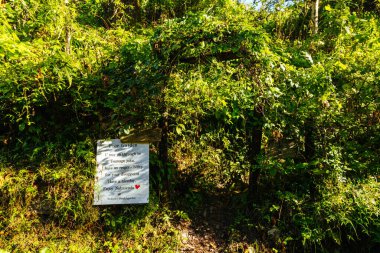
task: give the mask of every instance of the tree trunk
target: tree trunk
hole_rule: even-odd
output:
[[[320,0],[315,0],[315,2],[312,2],[312,15],[313,29],[313,33],[314,35],[318,33],[319,17],[319,4]]]
[[[71,29],[69,23],[72,21],[68,19],[72,18],[69,15],[67,11],[69,2],[69,0],[65,0],[66,12],[65,23],[65,52],[68,54],[72,53],[71,52]]]
[[[65,41],[65,52],[68,54],[72,53],[71,52],[71,34],[70,27],[67,25],[65,28],[65,34],[66,32]]]

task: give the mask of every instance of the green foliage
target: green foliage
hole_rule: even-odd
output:
[[[379,89],[380,74],[379,7],[377,1],[324,1],[320,7],[319,34],[312,34],[312,10],[310,2],[296,1],[290,5],[280,2],[266,1],[259,10],[229,0],[147,1],[25,1],[13,0],[0,4],[0,152],[0,231],[0,248],[11,251],[61,251],[86,252],[92,250],[114,252],[169,251],[181,244],[173,220],[189,221],[191,217],[184,211],[171,211],[159,205],[165,172],[156,143],[151,145],[152,174],[155,182],[150,204],[143,207],[92,207],[96,139],[120,137],[134,129],[162,127],[165,120],[168,125],[169,172],[174,195],[186,196],[183,201],[191,212],[201,205],[203,192],[239,193],[237,217],[231,229],[232,241],[242,226],[249,234],[260,234],[276,249],[319,250],[330,251],[363,242],[375,243],[379,241],[379,194],[380,112]],[[259,188],[263,190],[261,200],[247,208],[248,173],[260,170]],[[253,131],[263,124],[261,153],[253,159],[250,153]],[[243,213],[244,208],[251,210],[254,215]],[[92,237],[105,238],[98,242]]]

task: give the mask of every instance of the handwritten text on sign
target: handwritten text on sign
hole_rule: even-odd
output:
[[[97,171],[95,180],[94,205],[130,204],[148,203],[149,193],[149,144],[121,143],[119,139],[111,139],[113,140],[97,141]]]

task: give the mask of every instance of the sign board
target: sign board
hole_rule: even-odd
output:
[[[100,140],[97,143],[97,171],[95,179],[94,200],[94,205],[132,204],[137,204],[148,203],[149,195],[149,144],[123,143],[118,139]]]

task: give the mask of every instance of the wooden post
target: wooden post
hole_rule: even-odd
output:
[[[311,163],[314,158],[316,153],[315,140],[315,133],[316,131],[314,118],[310,117],[308,118],[307,118],[304,124],[305,140],[305,151],[304,155],[306,162]],[[312,169],[313,168],[309,167],[308,175],[310,180],[309,190],[311,199],[315,199],[317,194],[316,190],[316,186],[315,177],[311,171]]]
[[[161,181],[163,189],[160,192],[160,198],[162,198],[167,203],[170,198],[170,192],[171,188],[170,179],[170,174],[168,170],[168,135],[169,131],[168,122],[168,114],[166,104],[162,105],[160,112],[161,116],[159,123],[159,126],[162,132],[160,144],[159,142],[159,160],[161,163],[158,173],[160,173],[162,177],[162,181]]]
[[[263,107],[258,105],[253,112],[253,118],[251,122],[248,126],[248,159],[250,162],[251,167],[249,177],[249,182],[248,201],[249,207],[254,203],[259,201],[259,189],[258,189],[261,172],[261,169],[256,166],[260,164],[258,160],[261,152],[261,148],[263,132],[263,118],[264,120]]]

